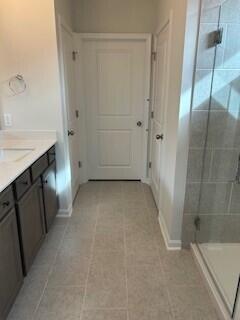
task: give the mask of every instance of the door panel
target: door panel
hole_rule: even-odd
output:
[[[43,206],[42,185],[40,177],[30,189],[17,204],[17,210],[20,227],[21,242],[23,253],[24,270],[25,274],[27,274],[40,247],[45,237],[45,233],[44,212]]]
[[[78,139],[79,135],[79,130],[78,119],[76,116],[76,98],[75,75],[75,62],[73,58],[74,47],[74,43],[73,34],[61,24],[62,47],[64,74],[65,98],[65,102],[67,110],[68,131],[73,133],[68,135],[69,139],[69,148],[70,156],[71,174],[72,196],[73,200],[74,199],[79,186],[79,143]]]
[[[158,34],[155,39],[156,51],[156,59],[154,69],[154,88],[153,109],[152,130],[152,144],[151,157],[152,161],[151,180],[151,185],[155,200],[160,211],[163,204],[163,198],[161,186],[161,182],[164,174],[164,143],[165,121],[167,108],[167,86],[168,82],[169,46],[169,26],[166,26],[163,31]]]
[[[23,276],[20,252],[18,232],[17,228],[16,213],[13,208],[0,223],[0,319],[6,319],[9,311],[20,288],[22,284],[23,280]]]
[[[146,58],[147,52],[146,41],[140,40],[100,40],[96,41],[84,39],[83,44],[84,77],[85,87],[85,95],[87,114],[87,126],[88,130],[87,135],[89,174],[89,179],[141,179],[144,175],[144,170],[143,143],[145,134],[144,113],[146,85],[147,78],[146,73],[147,68],[146,63]],[[140,126],[136,125],[140,120]]]

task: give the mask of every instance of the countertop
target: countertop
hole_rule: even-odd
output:
[[[0,162],[0,193],[7,187],[28,168],[40,157],[54,145],[57,141],[56,136],[56,132],[52,131],[44,131],[40,132],[34,131],[29,132],[17,131],[12,132],[6,131],[0,131],[0,148],[15,149],[33,149],[30,153],[23,158],[19,160],[11,162]]]

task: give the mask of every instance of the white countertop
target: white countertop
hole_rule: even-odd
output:
[[[40,157],[54,145],[57,141],[56,136],[56,132],[52,131],[42,132],[33,131],[35,132],[20,132],[0,131],[0,148],[15,149],[33,149],[30,153],[23,158],[17,161],[9,162],[0,162],[0,193],[7,187],[19,176],[28,168]]]

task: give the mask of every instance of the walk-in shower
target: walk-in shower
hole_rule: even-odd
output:
[[[237,295],[240,271],[240,0],[203,0],[201,13],[194,90],[191,117],[191,127],[187,185],[184,214],[183,242],[186,246],[191,242],[196,243],[203,259],[230,313],[233,314]]]

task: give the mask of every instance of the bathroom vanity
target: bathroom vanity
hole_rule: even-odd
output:
[[[33,148],[23,156],[23,149],[5,148],[0,145],[0,150],[20,150],[21,156],[16,152],[5,154],[5,161],[0,159],[0,320],[6,319],[8,313],[22,285],[24,276],[28,273],[40,247],[44,241],[45,235],[50,229],[58,210],[58,203],[56,191],[56,171],[55,148],[55,141],[52,140],[48,141],[36,141],[32,141]],[[24,148],[25,152],[30,150],[30,148]],[[10,182],[6,185],[8,178]],[[16,145],[21,145],[21,141]]]

